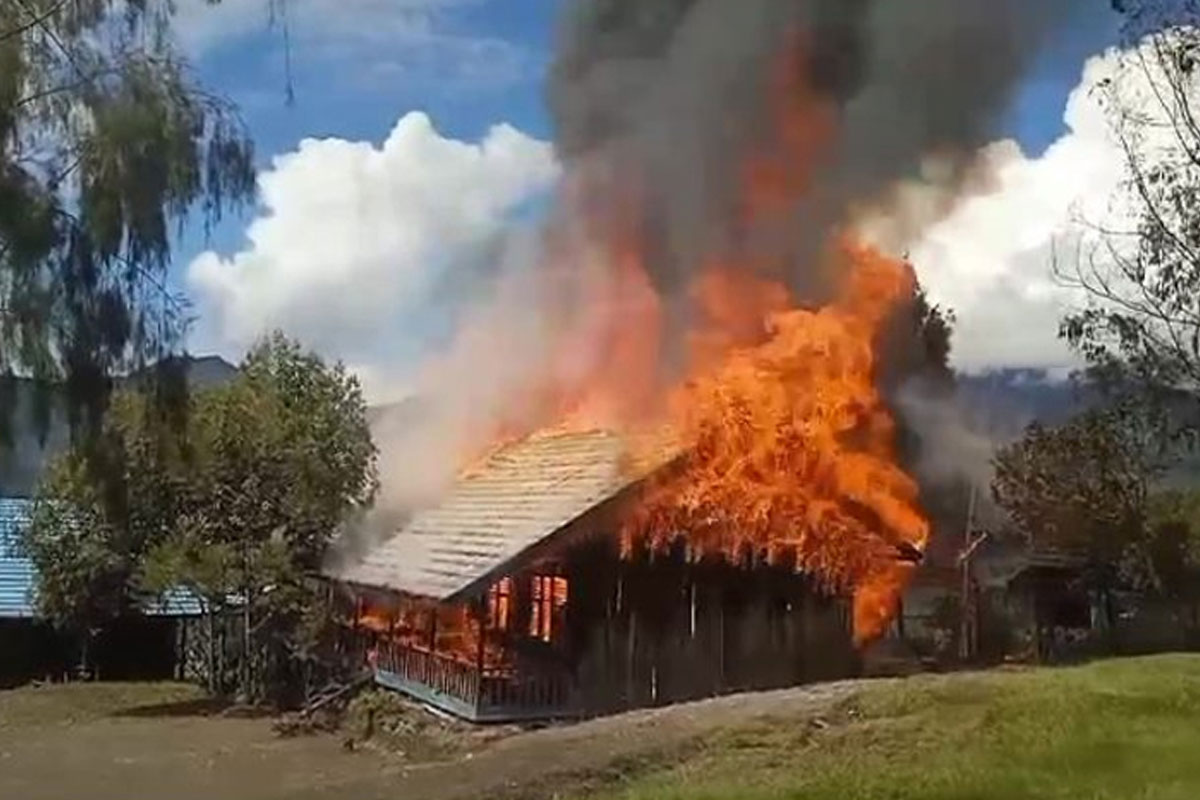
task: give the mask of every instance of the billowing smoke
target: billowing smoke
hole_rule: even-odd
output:
[[[986,492],[992,478],[992,456],[997,445],[1005,440],[984,433],[962,406],[960,398],[918,380],[905,382],[892,400],[908,428],[920,438],[920,446],[912,466],[916,473],[926,484],[946,486],[963,479],[980,491]]]
[[[955,183],[981,146],[990,140],[1017,84],[1055,28],[1095,3],[1079,0],[586,0],[568,6],[559,55],[550,76],[549,101],[557,125],[559,153],[568,162],[618,163],[640,187],[646,247],[655,277],[664,287],[678,286],[703,255],[750,246],[790,250],[786,268],[793,286],[804,289],[810,281],[811,251],[822,246],[831,226],[843,225],[859,207],[875,204],[901,180],[933,176],[945,184]],[[802,54],[793,68],[805,71],[802,85],[828,99],[837,109],[835,141],[820,162],[820,172],[776,230],[738,231],[742,159],[768,135],[776,67],[788,47]],[[940,175],[928,176],[929,159],[936,157]]]
[[[549,102],[557,127],[557,148],[570,173],[596,173],[634,188],[600,193],[619,200],[607,224],[627,227],[630,204],[647,268],[675,314],[689,314],[684,290],[713,257],[781,278],[805,301],[820,303],[831,284],[819,253],[848,226],[898,254],[919,231],[950,211],[963,194],[987,189],[993,166],[988,150],[1019,83],[1056,31],[1080,13],[1100,12],[1087,0],[581,0],[569,5],[549,86]],[[964,481],[987,490],[993,439],[973,432],[952,396],[923,390],[912,381],[891,398],[908,429],[923,439],[918,461],[909,465],[928,488]],[[790,186],[785,211],[748,221],[739,204],[745,201],[747,155],[778,148],[780,85],[787,91],[813,94],[806,107],[832,110],[832,120],[798,118],[790,123],[832,129],[798,133],[798,141],[821,151],[794,154],[816,166],[799,191]]]
[[[541,259],[541,239],[531,229],[514,229],[495,246],[496,261],[489,270],[472,272],[476,285],[457,288],[457,297],[445,299],[456,330],[446,344],[433,355],[411,379],[410,393],[405,399],[372,410],[370,422],[373,440],[379,449],[380,493],[368,518],[353,521],[331,555],[334,562],[351,557],[392,534],[408,513],[437,499],[448,488],[464,461],[478,455],[478,447],[495,436],[497,419],[514,419],[521,390],[537,380],[548,359],[548,344],[554,340],[550,310],[561,307],[562,297],[553,302],[546,294],[551,287],[535,277],[534,267]]]
[[[436,495],[499,419],[539,418],[522,390],[548,377],[560,388],[588,375],[591,364],[606,357],[605,323],[639,308],[605,308],[605,302],[629,303],[628,286],[611,292],[612,268],[589,264],[589,243],[599,245],[603,261],[629,236],[664,305],[666,323],[664,354],[687,325],[671,325],[689,313],[687,291],[698,270],[716,258],[783,279],[803,301],[818,303],[829,286],[817,266],[832,237],[872,216],[888,220],[878,237],[899,248],[915,227],[950,209],[957,194],[987,179],[974,160],[981,146],[990,141],[1019,81],[1050,36],[1088,0],[575,0],[566,7],[557,55],[548,80],[548,102],[556,127],[556,149],[565,171],[558,212],[552,214],[535,254],[522,247],[493,278],[489,295],[463,315],[453,346],[436,356],[415,387],[423,403],[418,413],[378,427],[387,519]],[[745,215],[747,159],[763,149],[780,161],[778,112],[792,90],[802,92],[827,115],[811,123],[820,130],[794,132],[820,152],[796,153],[805,176],[801,192],[789,186],[782,214]],[[903,204],[921,213],[888,214],[898,188],[915,180],[932,186],[919,205],[909,195]],[[933,406],[908,397],[920,431],[950,429]],[[966,442],[964,458],[983,469],[978,442]]]

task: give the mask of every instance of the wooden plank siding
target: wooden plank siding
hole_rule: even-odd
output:
[[[548,643],[529,634],[529,585],[545,572],[512,576],[514,613],[509,631],[488,631],[489,642],[505,636],[506,665],[502,668],[396,642],[383,642],[376,651],[378,682],[460,717],[480,723],[589,716],[698,699],[736,691],[770,689],[860,674],[861,662],[852,642],[848,602],[819,593],[811,581],[788,566],[690,562],[681,550],[667,554],[640,553],[621,559],[611,536],[576,543],[553,569],[568,580],[569,591],[564,622]]]

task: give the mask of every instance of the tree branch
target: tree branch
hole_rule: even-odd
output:
[[[0,33],[0,42],[19,36],[36,27],[40,27],[47,21],[61,10],[66,4],[67,0],[60,0],[56,4],[40,14],[36,15],[31,19],[15,28]],[[22,10],[28,11],[22,3]],[[19,4],[21,0],[16,0]]]

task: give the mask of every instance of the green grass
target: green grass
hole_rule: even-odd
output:
[[[0,730],[12,730],[31,726],[79,724],[106,717],[153,712],[174,706],[203,703],[204,696],[200,689],[188,684],[166,682],[144,683],[82,683],[24,687],[0,692]]]
[[[641,774],[586,798],[619,800],[853,800],[864,797],[873,800],[1011,800],[1015,798],[1086,798],[1090,800],[1195,800],[1200,797],[1200,656],[1166,656],[1096,663],[1078,668],[928,677],[870,687],[825,720],[774,720],[717,734],[681,763]]]

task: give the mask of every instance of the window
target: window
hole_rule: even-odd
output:
[[[509,630],[512,592],[512,580],[506,576],[492,586],[488,595],[488,625],[490,629],[502,631]]]
[[[540,576],[532,577],[531,596],[530,635],[550,643],[556,630],[562,624],[555,621],[560,619],[568,599],[568,582],[564,577]]]

